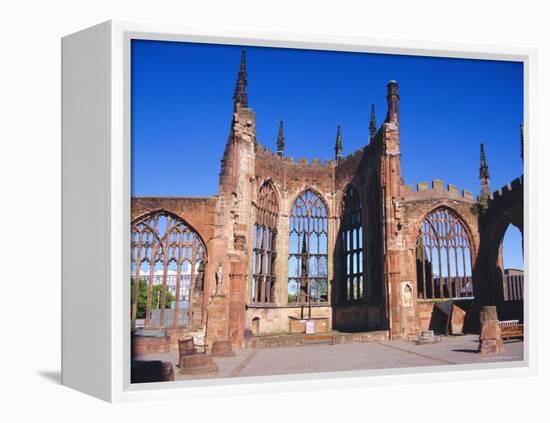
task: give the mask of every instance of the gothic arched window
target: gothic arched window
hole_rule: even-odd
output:
[[[358,193],[353,187],[349,187],[346,192],[342,207],[340,238],[342,253],[342,264],[345,276],[343,291],[345,301],[357,301],[365,298],[364,279],[365,281],[364,268],[364,246],[362,216],[362,205]]]
[[[201,239],[183,220],[172,214],[164,211],[158,211],[137,219],[131,225],[131,245],[132,287],[131,310],[132,327],[136,328],[136,320],[144,319],[144,326],[164,327],[171,324],[175,326],[189,324],[191,319],[190,305],[194,289],[202,290],[204,281],[204,267],[206,259],[206,249]]]
[[[257,201],[255,205],[256,219],[254,227],[253,250],[253,260],[252,267],[253,281],[251,289],[251,303],[271,303],[275,302],[276,271],[275,267],[276,263],[276,250],[278,207],[276,192],[270,182],[265,182],[259,190]]]
[[[425,299],[469,297],[473,296],[471,246],[470,238],[463,222],[452,212],[445,208],[438,208],[426,216],[421,225],[418,235],[416,245],[417,278],[418,298]]]
[[[311,190],[306,190],[299,195],[292,207],[289,223],[289,246],[288,291],[288,302],[302,304],[311,302],[319,303],[328,301],[328,258],[327,254],[328,240],[328,214],[325,204],[319,195]]]

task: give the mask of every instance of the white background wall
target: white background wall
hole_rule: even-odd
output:
[[[0,262],[2,266],[0,361],[0,419],[7,422],[35,419],[47,421],[182,421],[188,419],[202,421],[207,416],[223,421],[238,413],[244,421],[260,418],[264,421],[319,417],[323,421],[414,421],[431,421],[431,415],[449,422],[490,420],[497,417],[500,422],[543,421],[536,413],[547,413],[549,375],[548,312],[539,306],[539,373],[538,377],[378,387],[361,389],[218,398],[213,408],[212,399],[183,402],[148,403],[112,406],[59,385],[60,331],[60,37],[109,19],[178,23],[203,26],[336,34],[382,38],[429,40],[538,47],[539,51],[539,80],[538,115],[542,122],[536,129],[541,183],[549,180],[545,161],[550,135],[544,124],[549,114],[550,37],[548,14],[541,1],[464,1],[459,2],[391,0],[374,2],[273,0],[268,2],[239,0],[227,1],[144,0],[46,1],[4,1],[0,5],[0,176],[2,225],[0,231]],[[548,282],[541,271],[539,298],[548,298]],[[548,232],[548,222],[541,219],[536,229],[541,240]],[[541,185],[540,210],[548,208],[548,201],[541,196],[549,191]],[[541,243],[539,253],[542,263],[548,251]]]

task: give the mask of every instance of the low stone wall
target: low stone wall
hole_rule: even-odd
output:
[[[133,337],[133,347],[134,355],[140,355],[152,353],[164,353],[179,349],[178,348],[178,339],[186,338],[192,336],[196,345],[205,345],[205,331],[204,327],[169,327],[164,330],[165,336],[155,336],[137,335]]]
[[[302,346],[307,344],[307,335],[301,334],[278,334],[280,335],[260,336],[244,339],[243,348],[266,348],[289,347]],[[339,333],[337,332],[327,333],[326,336],[332,336],[332,344],[339,344],[373,342],[389,341],[389,331],[378,331],[354,333]]]
[[[302,334],[303,333],[307,333],[307,325],[308,319],[303,319],[289,318],[289,332]],[[313,333],[325,333],[329,331],[328,323],[329,324],[328,318],[318,318],[310,320],[313,322]]]
[[[377,331],[356,333],[340,334],[334,334],[333,339],[334,344],[354,343],[377,342],[385,341],[389,340],[389,331],[385,330],[383,331]]]
[[[134,336],[133,341],[133,356],[136,357],[147,354],[152,353],[165,353],[170,352],[170,336]]]
[[[290,332],[290,316],[299,320],[302,316],[302,311],[301,307],[290,307],[249,307],[246,312],[246,320],[245,327],[249,333],[256,335],[282,334]],[[316,318],[322,318],[326,319],[327,330],[331,330],[332,326],[332,310],[330,306],[312,306],[311,311],[311,317]],[[309,311],[306,305],[303,310],[303,316],[305,320],[309,317]]]
[[[284,334],[286,335],[261,336],[245,339],[243,345],[244,348],[265,348],[288,347],[300,346],[304,345],[304,336],[299,334],[294,334],[290,335]]]

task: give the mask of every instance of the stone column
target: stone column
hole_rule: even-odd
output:
[[[498,319],[496,306],[485,306],[481,308],[480,315],[481,330],[479,347],[478,352],[482,354],[489,353],[497,353],[505,351],[501,337],[501,333]]]

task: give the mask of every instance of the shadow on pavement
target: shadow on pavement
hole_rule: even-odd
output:
[[[48,380],[53,383],[57,384],[61,384],[61,371],[57,370],[58,371],[38,371],[37,373],[42,377]]]

